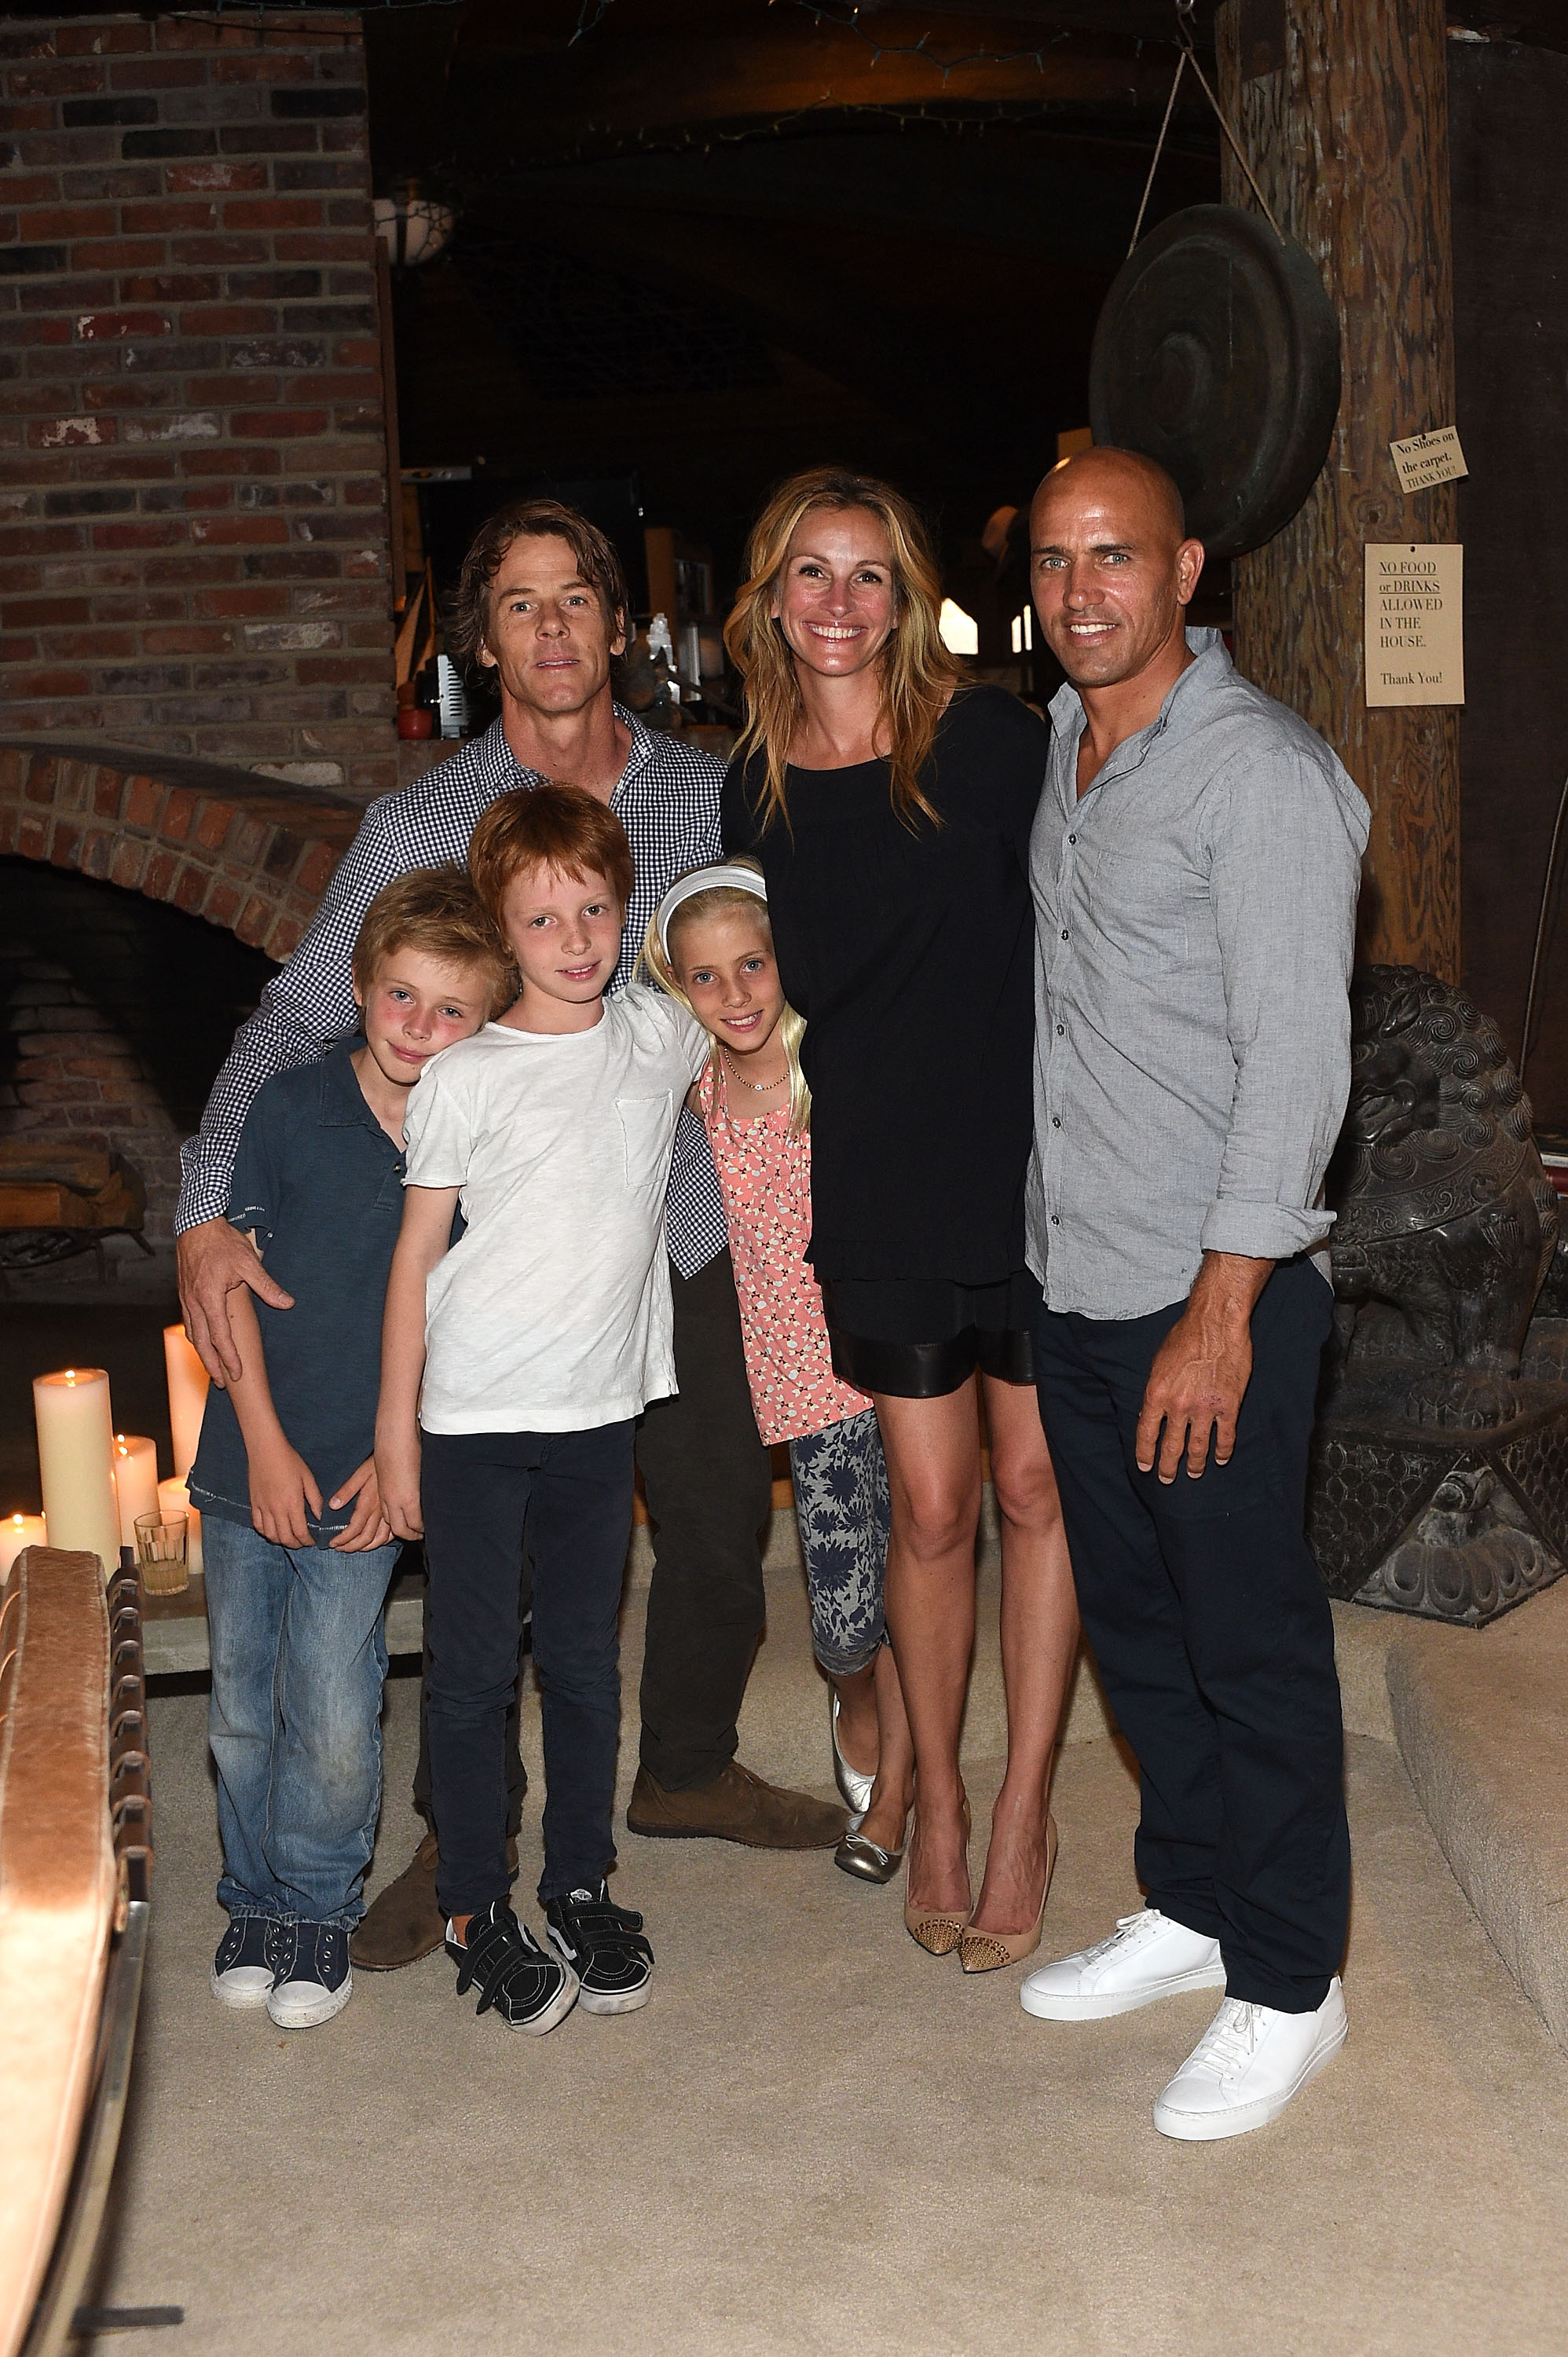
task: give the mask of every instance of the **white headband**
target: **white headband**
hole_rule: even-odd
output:
[[[767,904],[767,886],[761,875],[746,866],[721,863],[694,871],[679,879],[663,897],[657,912],[658,936],[666,959],[669,955],[668,927],[671,917],[682,903],[703,893],[718,888],[740,889]]]

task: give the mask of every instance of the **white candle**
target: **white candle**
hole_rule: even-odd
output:
[[[151,1437],[120,1435],[115,1436],[114,1466],[121,1546],[135,1547],[134,1516],[156,1511],[158,1502],[156,1445]]]
[[[156,1505],[166,1518],[181,1512],[188,1517],[187,1540],[187,1566],[190,1575],[199,1576],[203,1572],[200,1512],[190,1504],[188,1490],[184,1481],[177,1479],[166,1479],[157,1484]]]
[[[8,1573],[16,1555],[25,1548],[35,1545],[41,1546],[48,1544],[46,1522],[43,1516],[17,1512],[0,1521],[0,1579]]]
[[[186,1336],[183,1327],[177,1324],[163,1329],[166,1377],[176,1476],[182,1482],[189,1471],[196,1454],[209,1380],[200,1358]]]
[[[108,1575],[118,1569],[119,1516],[114,1487],[113,1431],[108,1375],[101,1369],[68,1369],[36,1377],[33,1385],[44,1512],[54,1547],[96,1554]]]

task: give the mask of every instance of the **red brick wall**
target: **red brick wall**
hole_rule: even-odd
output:
[[[214,17],[112,16],[0,27],[0,656],[3,729],[235,762],[311,784],[378,791],[395,781],[385,461],[362,50],[357,16],[244,14]]]

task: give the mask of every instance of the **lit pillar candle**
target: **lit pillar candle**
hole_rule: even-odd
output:
[[[185,1481],[176,1479],[166,1479],[157,1484],[156,1505],[165,1518],[182,1513],[187,1516],[187,1564],[188,1572],[195,1577],[203,1573],[200,1513],[190,1503]]]
[[[114,1487],[113,1431],[108,1375],[101,1369],[69,1369],[35,1377],[33,1385],[44,1512],[55,1548],[95,1553],[108,1576],[118,1568],[119,1517]]]
[[[8,1573],[16,1555],[25,1548],[35,1545],[42,1546],[48,1544],[46,1522],[43,1516],[17,1512],[0,1521],[0,1579]]]
[[[166,1376],[176,1478],[183,1482],[188,1473],[196,1454],[209,1385],[208,1372],[179,1324],[163,1329]]]
[[[150,1437],[121,1435],[115,1436],[114,1464],[121,1545],[135,1548],[134,1516],[157,1511],[158,1487],[155,1442]]]

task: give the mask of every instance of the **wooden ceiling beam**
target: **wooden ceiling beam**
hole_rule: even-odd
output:
[[[878,8],[861,30],[790,5],[690,9],[683,37],[644,0],[644,7],[565,50],[534,46],[540,35],[516,30],[518,13],[484,8],[465,25],[455,70],[456,119],[467,121],[485,146],[521,163],[605,155],[660,143],[703,144],[706,138],[819,113],[869,107],[901,112],[979,106],[1068,111],[1121,121],[1160,116],[1169,93],[1174,53],[1125,39],[1021,25],[1004,14],[934,25],[928,9]],[[1184,86],[1177,115],[1200,120],[1207,110],[1199,92]]]

